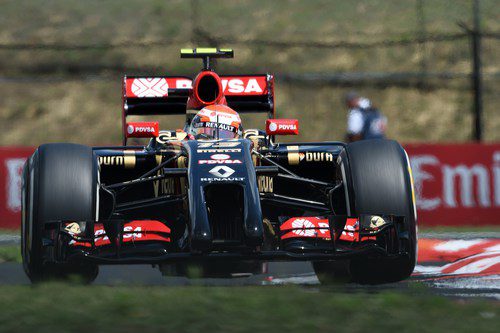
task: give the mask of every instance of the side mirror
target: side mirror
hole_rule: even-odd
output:
[[[271,136],[278,135],[299,135],[299,123],[297,119],[266,119],[266,134]]]
[[[128,122],[126,128],[126,137],[129,138],[133,137],[134,138],[143,138],[158,137],[159,133],[159,122]]]

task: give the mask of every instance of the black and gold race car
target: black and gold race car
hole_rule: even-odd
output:
[[[264,263],[270,261],[311,261],[321,282],[327,282],[341,274],[339,268],[341,262],[351,280],[366,283],[381,283],[405,279],[412,273],[416,260],[416,214],[411,172],[407,154],[397,142],[388,140],[369,140],[347,144],[336,142],[277,143],[276,136],[298,134],[298,121],[293,119],[276,119],[274,109],[274,77],[270,75],[217,75],[210,66],[214,58],[231,58],[234,51],[227,49],[182,49],[181,58],[202,58],[203,68],[196,78],[163,76],[153,77],[125,77],[123,81],[123,142],[122,146],[92,147],[67,143],[43,144],[29,158],[24,168],[22,191],[22,253],[24,268],[32,282],[77,274],[90,283],[97,275],[99,264],[154,264],[166,275],[186,275],[191,266],[197,266],[204,276],[227,276],[260,272]],[[255,112],[268,114],[265,130],[247,129],[231,138],[221,133],[234,127],[232,123],[222,123],[217,112],[219,106],[231,109],[236,113]],[[157,122],[127,122],[127,116],[166,115],[187,114],[184,130],[160,131]],[[194,136],[187,130],[202,109],[215,112],[208,113],[203,126],[213,129],[213,135]],[[142,145],[127,145],[129,138],[148,140]],[[210,123],[211,115],[218,118]]]

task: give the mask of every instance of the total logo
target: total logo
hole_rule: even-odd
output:
[[[215,155],[211,155],[210,158],[214,160],[226,160],[230,158],[230,155],[224,154],[213,154]]]

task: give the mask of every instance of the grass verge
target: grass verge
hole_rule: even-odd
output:
[[[20,331],[53,332],[87,332],[91,330],[126,333],[139,331],[158,332],[260,332],[264,330],[278,332],[388,332],[392,331],[417,332],[494,332],[500,325],[499,303],[483,300],[464,302],[429,295],[400,293],[356,294],[339,293],[328,289],[322,290],[294,287],[177,287],[173,288],[155,287],[90,287],[61,284],[49,284],[33,287],[0,287],[0,331],[11,332]]]
[[[0,263],[5,262],[14,262],[21,263],[22,261],[21,253],[19,245],[8,245],[6,246],[0,246]]]

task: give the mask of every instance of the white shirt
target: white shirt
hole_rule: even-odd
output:
[[[349,111],[347,119],[347,130],[348,134],[356,135],[361,133],[363,129],[364,123],[364,118],[362,113],[358,108],[354,108]]]

